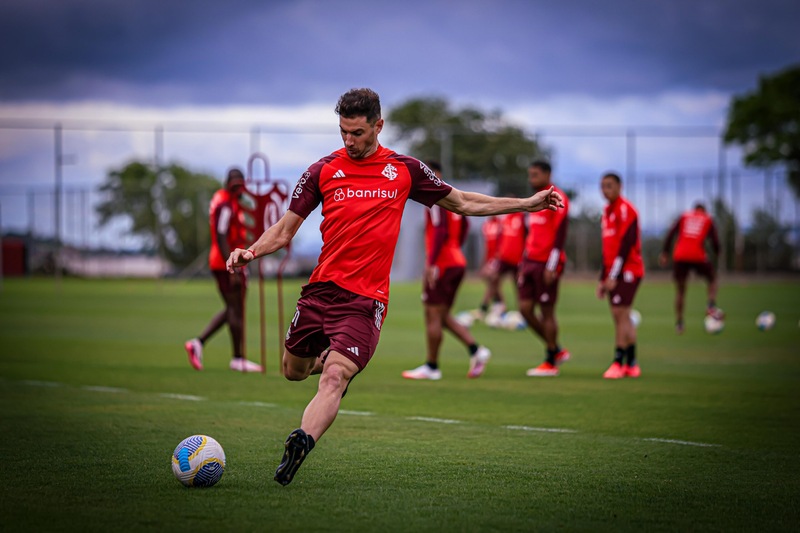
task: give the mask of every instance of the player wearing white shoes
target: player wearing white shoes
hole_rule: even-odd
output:
[[[242,372],[260,372],[263,367],[244,358],[244,309],[247,284],[246,272],[242,270],[232,273],[226,270],[226,259],[232,250],[245,245],[244,229],[239,220],[240,209],[238,199],[244,189],[245,182],[243,173],[237,168],[231,168],[228,172],[224,188],[217,191],[210,202],[209,215],[211,242],[209,257],[209,267],[214,277],[225,307],[214,316],[200,335],[185,342],[184,346],[191,366],[197,370],[203,370],[203,346],[221,327],[227,324],[230,333],[233,355],[229,365],[230,370]]]
[[[427,355],[426,363],[412,370],[402,372],[402,377],[409,379],[421,379],[436,380],[441,379],[441,372],[437,365],[444,328],[454,334],[458,340],[468,348],[470,356],[470,365],[467,377],[476,378],[482,374],[491,355],[490,351],[484,346],[479,346],[468,329],[456,321],[450,312],[459,287],[465,275],[467,262],[462,251],[462,246],[468,232],[468,222],[466,217],[447,210],[437,205],[432,205],[426,213],[426,263],[423,279],[423,290],[422,297],[426,326]],[[436,161],[427,161],[426,165],[441,179],[441,165]]]
[[[545,343],[545,359],[543,363],[527,371],[527,376],[542,377],[553,377],[559,374],[559,365],[570,358],[569,352],[561,348],[558,341],[558,325],[555,312],[559,284],[566,260],[564,249],[567,234],[568,220],[568,198],[558,187],[554,188],[563,198],[564,208],[557,211],[544,211],[527,214],[527,235],[524,254],[519,270],[517,283],[520,312],[532,330]],[[532,162],[528,169],[528,180],[534,192],[551,188],[551,165],[542,159]],[[535,313],[538,305],[539,313]]]
[[[379,144],[378,136],[384,126],[378,94],[369,89],[352,89],[341,96],[336,106],[340,132],[344,147],[312,164],[297,182],[286,214],[247,249],[235,249],[226,262],[230,273],[258,257],[270,254],[288,245],[307,216],[321,204],[324,219],[320,227],[323,242],[318,264],[302,292],[286,338],[282,365],[284,377],[293,381],[301,381],[313,374],[320,374],[315,395],[304,411],[300,427],[289,434],[282,459],[275,473],[275,480],[283,485],[290,483],[302,463],[337,417],[343,395],[353,377],[364,369],[374,355],[389,302],[390,273],[406,200],[412,199],[429,207],[435,204],[462,215],[484,216],[520,211],[556,210],[562,206],[561,196],[549,189],[525,199],[497,198],[453,188],[417,159],[399,154]]]

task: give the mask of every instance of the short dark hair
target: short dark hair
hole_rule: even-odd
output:
[[[429,159],[429,160],[424,161],[425,165],[427,166],[432,170],[442,172],[442,167],[438,160]]]
[[[528,166],[537,168],[548,174],[552,172],[552,168],[550,163],[546,161],[541,159],[536,159]]]
[[[237,167],[233,167],[228,170],[227,174],[226,183],[226,187],[230,187],[233,182],[238,181],[244,182],[245,180],[243,172]]]
[[[602,179],[609,178],[613,179],[617,183],[621,185],[622,181],[621,177],[617,174],[613,172],[608,172],[604,174]]]
[[[346,118],[354,118],[364,116],[371,125],[381,118],[381,108],[379,94],[368,88],[361,88],[359,89],[352,89],[342,95],[339,99],[335,108],[336,115]]]
[[[699,201],[695,204],[694,208],[697,209],[705,211],[706,209],[706,208],[703,202],[699,202]]]

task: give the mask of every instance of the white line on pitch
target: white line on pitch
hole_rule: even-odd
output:
[[[339,410],[339,414],[353,415],[358,416],[373,416],[374,414],[375,413],[362,411],[344,410]]]
[[[189,395],[169,393],[161,393],[158,395],[164,398],[191,401],[205,401],[204,397]]]
[[[462,422],[458,420],[446,419],[435,418],[429,417],[422,417],[416,416],[414,417],[407,417],[408,420],[422,421],[427,422],[446,424],[458,424]]]
[[[270,408],[279,407],[276,405],[278,404],[255,401],[241,401],[237,403],[240,405],[258,407],[266,407]]]
[[[127,389],[114,387],[104,386],[84,386],[80,388],[88,391],[98,392],[115,393],[125,393],[129,392]]]
[[[560,428],[552,428],[536,427],[522,426],[510,425],[508,426],[504,426],[504,428],[512,430],[516,430],[536,432],[563,433],[577,433],[577,430]]]
[[[641,440],[647,441],[674,444],[690,446],[705,447],[719,447],[722,445],[715,444],[686,441],[673,439],[655,438],[645,438]]]

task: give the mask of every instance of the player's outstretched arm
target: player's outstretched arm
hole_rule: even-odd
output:
[[[228,258],[226,263],[226,267],[229,272],[233,273],[235,268],[244,266],[258,257],[271,254],[289,244],[296,233],[302,224],[304,219],[289,209],[277,223],[266,230],[259,238],[256,242],[247,249],[238,248],[233,251]]]
[[[525,211],[534,212],[548,209],[553,211],[564,207],[563,199],[559,193],[555,192],[554,188],[550,187],[527,198],[502,198],[485,195],[479,193],[463,191],[453,188],[449,194],[437,202],[438,205],[456,213],[469,216],[485,216]]]

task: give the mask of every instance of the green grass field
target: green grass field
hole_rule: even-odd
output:
[[[229,340],[224,330],[207,345],[204,372],[190,369],[181,344],[199,332],[220,305],[212,282],[95,281],[5,280],[0,295],[0,449],[5,477],[0,490],[0,531],[556,531],[796,531],[800,524],[800,282],[723,284],[718,301],[727,313],[725,332],[714,337],[702,331],[704,288],[698,283],[689,287],[687,332],[679,338],[673,331],[671,284],[646,280],[634,306],[642,312],[638,349],[643,375],[639,380],[606,381],[600,377],[613,355],[613,331],[607,306],[593,297],[593,282],[565,281],[559,311],[563,343],[574,355],[557,378],[527,378],[524,370],[541,362],[542,346],[530,333],[499,331],[476,325],[472,332],[495,353],[483,378],[467,381],[467,352],[450,337],[444,343],[440,382],[413,382],[400,379],[400,372],[424,362],[424,337],[418,284],[396,284],[377,355],[343,401],[341,414],[287,488],[271,480],[287,433],[298,425],[303,409],[316,390],[316,378],[292,384],[279,376],[273,286],[268,284],[268,375],[242,375],[228,370]],[[183,438],[196,433],[210,434],[223,445],[229,462],[222,481],[211,489],[186,489],[171,475],[170,453]],[[250,290],[248,344],[251,358],[259,358],[257,290]],[[474,307],[483,287],[472,280],[463,287],[455,309]],[[759,333],[754,324],[755,315],[767,308],[779,317],[773,330]],[[287,318],[297,298],[299,283],[291,282],[286,289]]]

